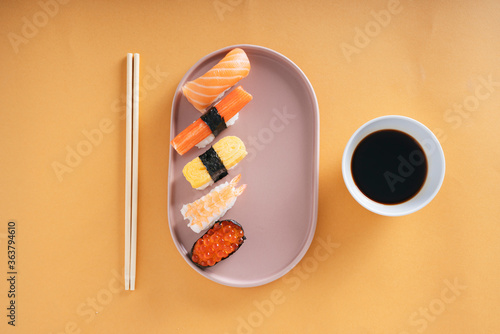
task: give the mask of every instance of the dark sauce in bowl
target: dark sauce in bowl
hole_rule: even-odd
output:
[[[388,129],[374,132],[365,137],[357,146],[354,151],[351,163],[351,170],[354,181],[361,192],[374,201],[384,204],[400,204],[412,198],[419,192],[426,180],[428,167],[424,151],[418,142],[413,137],[401,131]]]

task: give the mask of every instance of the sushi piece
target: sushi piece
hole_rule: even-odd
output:
[[[240,196],[246,188],[246,184],[236,188],[237,184],[241,178],[241,174],[239,174],[229,182],[220,185],[211,190],[208,194],[191,203],[183,205],[181,212],[184,218],[189,220],[188,226],[195,232],[198,233],[212,225],[217,220],[223,216],[228,210],[232,208],[236,201],[238,196]]]
[[[250,70],[250,63],[246,54],[241,48],[235,48],[225,55],[226,56],[207,72],[200,77],[183,85],[182,92],[189,102],[198,110],[203,113],[211,104],[223,96],[226,90],[235,85],[238,81],[247,76]]]
[[[201,237],[193,245],[191,252],[191,261],[200,267],[209,267],[214,265],[227,258],[239,249],[246,239],[243,228],[241,225],[234,220],[225,220],[221,221],[218,221]]]
[[[252,96],[248,93],[240,86],[238,86],[214,106],[209,109],[206,113],[176,136],[170,143],[176,151],[182,155],[195,146],[202,148],[209,144],[217,135],[227,127],[233,125],[238,118],[238,113],[246,104],[252,100]]]
[[[192,187],[196,189],[201,190],[225,177],[230,169],[235,167],[247,154],[244,143],[238,137],[232,136],[228,136],[221,139],[203,154],[186,164],[183,169],[183,174]]]

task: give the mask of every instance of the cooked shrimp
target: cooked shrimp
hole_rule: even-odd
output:
[[[236,188],[237,183],[240,181],[241,173],[230,181],[216,187],[206,195],[197,200],[182,207],[181,212],[184,218],[189,220],[188,226],[195,232],[198,233],[210,226],[227,212],[231,208],[232,208],[238,196],[242,194],[246,188],[246,184]]]

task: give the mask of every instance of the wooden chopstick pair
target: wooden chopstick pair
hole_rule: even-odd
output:
[[[138,53],[127,53],[127,80],[126,103],[126,148],[125,187],[125,271],[124,275],[125,279],[125,290],[135,290],[136,272],[137,227],[137,201],[138,179],[139,127],[139,78],[140,56]]]

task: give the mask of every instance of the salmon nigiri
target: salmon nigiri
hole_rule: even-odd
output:
[[[189,221],[188,225],[194,232],[198,233],[210,226],[217,220],[223,216],[228,210],[232,208],[236,201],[238,196],[240,196],[246,188],[246,184],[239,187],[236,187],[241,178],[241,174],[239,174],[230,181],[216,187],[206,195],[191,203],[184,205],[181,210],[183,217]]]
[[[223,94],[240,80],[247,76],[250,70],[250,62],[245,52],[239,48],[234,48],[228,54],[206,73],[200,77],[183,85],[182,91],[190,103],[198,110],[203,113],[207,107],[220,98]]]

